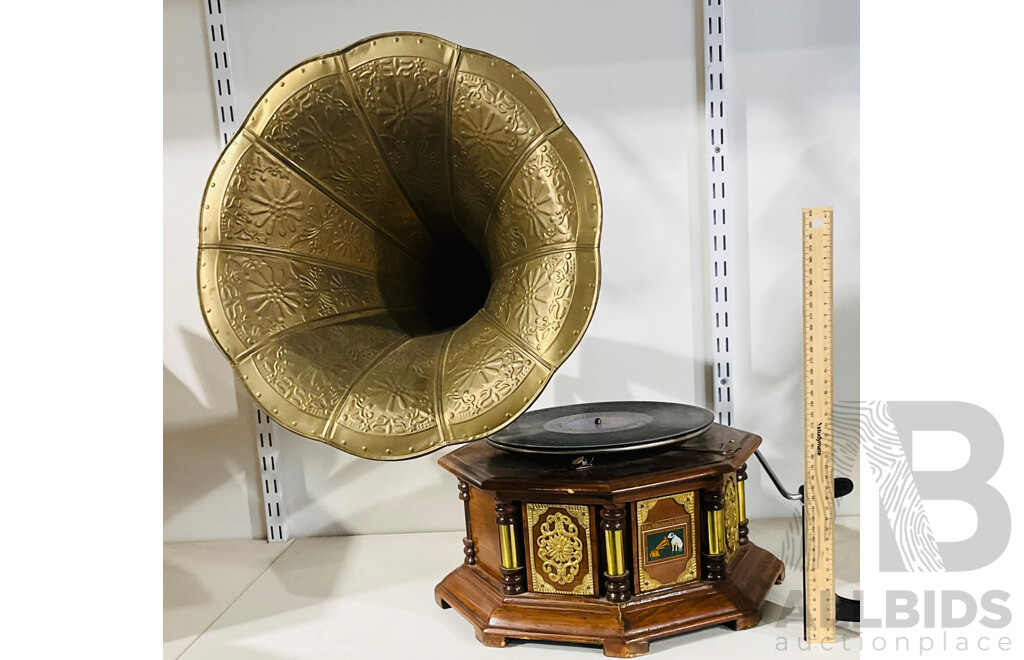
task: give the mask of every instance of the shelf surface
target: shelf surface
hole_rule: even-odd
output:
[[[165,544],[164,549],[164,657],[193,660],[342,658],[417,658],[453,660],[604,657],[600,647],[511,640],[506,648],[486,648],[476,641],[471,625],[452,610],[443,610],[434,603],[433,587],[462,560],[462,532],[431,533],[295,539],[281,544],[253,541]],[[759,626],[738,633],[719,626],[652,642],[649,657],[678,657],[680,650],[695,657],[729,657],[721,654],[739,651],[751,658],[801,653],[803,625],[798,593],[803,583],[799,559],[801,526],[798,516],[788,519],[750,520],[750,539],[786,562],[787,579],[770,591]],[[839,517],[836,526],[836,585],[841,594],[851,597],[859,586],[859,518]],[[858,653],[858,625],[840,622],[829,657]],[[778,651],[783,642],[788,653]]]

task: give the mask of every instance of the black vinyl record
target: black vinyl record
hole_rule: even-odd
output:
[[[509,451],[544,454],[599,453],[644,449],[682,441],[698,436],[708,429],[714,420],[712,411],[692,405],[661,402],[635,402],[602,402],[570,405],[528,412],[504,429],[489,437],[489,441],[498,448]]]

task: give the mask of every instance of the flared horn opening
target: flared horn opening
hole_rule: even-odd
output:
[[[341,51],[308,60],[285,74],[261,97],[219,159],[207,185],[200,222],[199,281],[202,311],[213,336],[259,405],[283,427],[359,456],[376,459],[403,459],[494,433],[525,410],[578,343],[592,316],[598,293],[601,205],[596,176],[583,149],[535,82],[507,62],[424,34],[396,33],[369,38]]]

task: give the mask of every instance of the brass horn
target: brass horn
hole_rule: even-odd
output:
[[[257,403],[283,427],[355,455],[375,459],[404,459],[491,434],[509,423],[529,406],[581,339],[593,313],[599,289],[600,193],[589,159],[541,89],[525,74],[501,59],[424,34],[394,33],[368,38],[345,49],[305,61],[281,76],[258,101],[213,168],[202,202],[198,270],[200,304],[210,332]]]

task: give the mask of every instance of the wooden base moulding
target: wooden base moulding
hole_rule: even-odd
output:
[[[467,532],[463,562],[434,589],[438,605],[455,609],[473,625],[478,640],[486,646],[504,646],[508,639],[543,640],[601,645],[607,657],[630,657],[647,653],[650,641],[709,626],[726,624],[738,631],[758,624],[768,591],[784,577],[784,565],[773,555],[748,540],[743,489],[736,484],[747,477],[742,467],[761,441],[758,436],[715,424],[706,434],[684,445],[612,457],[601,456],[587,470],[576,470],[565,460],[502,452],[483,441],[473,442],[441,458],[440,464],[459,478],[460,497],[465,503]]]
[[[650,641],[713,625],[726,624],[736,631],[754,626],[760,621],[761,607],[771,586],[785,577],[782,563],[770,553],[752,544],[747,544],[730,563],[731,576],[723,581],[693,583],[683,588],[637,597],[619,604],[596,598],[533,593],[504,596],[500,584],[479,570],[463,565],[451,573],[435,588],[435,600],[442,608],[453,607],[473,625],[477,639],[486,646],[505,646],[507,639],[545,640],[600,645],[608,657],[631,657],[648,653]]]

